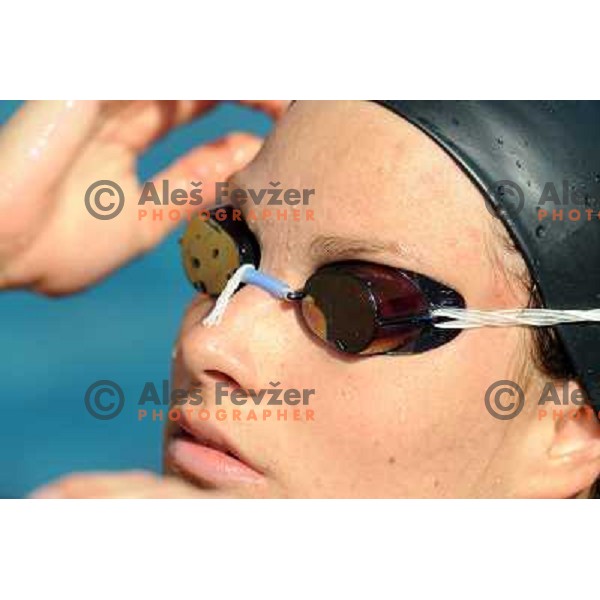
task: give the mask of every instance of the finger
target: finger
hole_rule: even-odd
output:
[[[173,101],[127,101],[111,102],[103,104],[103,112],[104,124],[100,132],[100,137],[106,140],[119,139],[135,152],[139,153],[147,149],[171,130],[206,114],[218,106],[223,101],[209,100],[197,100]],[[241,104],[263,112],[275,120],[281,117],[289,105],[289,101],[271,100],[242,100],[237,102]]]
[[[109,486],[104,486],[103,490],[99,489],[103,486],[102,482],[97,485],[95,498],[114,499],[164,499],[187,498],[207,498],[212,493],[208,492],[204,492],[185,483],[171,478],[160,477],[156,477],[145,482],[132,480],[123,479],[118,482],[111,482]]]
[[[115,493],[126,485],[135,487],[152,485],[157,476],[152,473],[144,471],[129,471],[117,473],[108,472],[78,473],[70,474],[37,489],[28,497],[38,499],[83,498],[103,497]]]
[[[23,235],[23,228],[35,229],[35,224],[42,219],[51,200],[47,191],[58,182],[93,126],[100,107],[98,102],[48,101],[34,101],[25,104],[0,131],[0,212],[11,215],[10,219],[0,219],[0,239],[10,244],[16,236]]]
[[[102,113],[103,126],[99,129],[98,137],[104,141],[118,140],[136,153],[142,152],[173,129],[209,112],[220,103],[214,100],[190,100],[180,101],[170,100],[156,101],[116,101],[104,103]]]
[[[239,103],[261,111],[276,120],[282,116],[289,107],[290,101],[276,100],[240,100]]]
[[[167,477],[162,477],[150,472],[140,471],[129,471],[117,473],[107,472],[77,473],[66,476],[50,484],[37,489],[29,497],[33,499],[91,499],[176,498],[204,498],[216,495],[210,492],[205,492],[182,481]]]
[[[184,482],[172,478],[164,477],[159,480],[153,486],[139,487],[134,490],[127,490],[123,496],[111,496],[115,497],[143,499],[193,499],[191,498],[200,499],[215,498],[219,497],[224,498],[225,496],[218,495],[213,490],[205,491],[194,487]]]
[[[183,157],[154,178],[156,189],[160,189],[161,181],[168,180],[171,191],[178,188],[190,192],[194,183],[201,182],[202,203],[197,205],[183,205],[180,213],[183,217],[189,211],[209,210],[214,206],[216,186],[217,182],[224,182],[234,173],[242,169],[255,157],[263,143],[262,139],[254,135],[243,133],[233,133],[214,142],[206,144]],[[181,220],[169,218],[168,213],[175,207],[149,204],[150,210],[156,211],[157,218],[139,222],[144,228],[145,249],[152,248],[172,230],[182,224]],[[159,212],[163,217],[158,217]]]

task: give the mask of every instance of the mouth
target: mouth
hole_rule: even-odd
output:
[[[264,474],[250,464],[230,442],[217,430],[208,423],[204,423],[191,425],[182,419],[173,430],[167,442],[165,457],[165,465],[168,470],[200,488],[206,488],[229,487],[241,484],[256,484],[264,482]]]

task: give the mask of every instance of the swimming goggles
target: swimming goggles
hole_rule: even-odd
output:
[[[260,248],[253,233],[232,207],[223,207],[210,212],[209,216],[193,218],[180,242],[185,273],[195,289],[217,299],[214,309],[203,321],[205,325],[215,325],[219,323],[231,298],[237,289],[244,284],[258,286],[279,299],[296,305],[301,323],[309,333],[337,351],[352,355],[416,354],[438,347],[454,339],[462,329],[486,326],[546,326],[567,322],[600,321],[600,309],[581,310],[522,309],[489,311],[466,309],[464,298],[455,290],[426,276],[409,270],[356,260],[331,263],[318,268],[307,280],[301,289],[295,290],[282,281],[260,270]]]

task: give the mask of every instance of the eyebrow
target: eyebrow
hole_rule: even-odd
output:
[[[363,238],[328,235],[319,235],[314,238],[310,244],[309,251],[311,258],[319,260],[325,259],[331,261],[349,259],[361,256],[394,255],[418,264],[422,262],[417,252],[412,248],[398,241],[393,242],[362,239]]]
[[[410,264],[411,262],[420,265],[425,264],[419,253],[412,247],[397,241],[385,241],[369,240],[357,237],[352,237],[332,235],[317,235],[311,242],[309,248],[309,255],[311,259],[320,262],[331,262],[352,259],[359,257],[382,256],[395,256],[405,259]],[[246,188],[245,184],[238,178],[239,172],[235,172],[228,179],[228,183],[231,188]],[[245,203],[236,207],[242,210],[242,216],[246,219],[247,204]],[[248,223],[250,228],[254,229],[254,223]]]

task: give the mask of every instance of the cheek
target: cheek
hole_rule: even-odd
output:
[[[434,495],[442,492],[461,495],[480,479],[491,457],[502,443],[506,425],[492,418],[484,406],[485,391],[495,380],[511,378],[519,336],[512,330],[481,330],[462,334],[453,343],[423,355],[370,358],[347,364],[316,361],[311,365],[304,363],[304,378],[317,389],[314,402],[315,418],[304,442],[303,456],[328,484],[339,490],[351,489],[359,494]]]
[[[435,351],[410,358],[412,364],[397,375],[394,387],[400,391],[397,401],[401,403],[404,420],[398,442],[398,449],[403,453],[405,469],[415,476],[414,467],[418,467],[420,475],[431,474],[431,481],[443,486],[449,494],[462,495],[481,479],[492,458],[501,451],[509,421],[499,421],[491,416],[485,405],[485,393],[495,381],[514,378],[520,340],[520,334],[514,329],[482,329],[462,333],[454,342]]]

